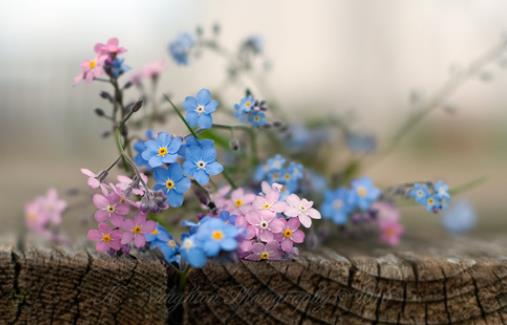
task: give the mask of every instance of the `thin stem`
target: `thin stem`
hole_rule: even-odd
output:
[[[386,158],[397,146],[406,135],[430,113],[434,110],[439,107],[451,96],[458,90],[472,77],[482,70],[482,68],[497,58],[506,48],[507,42],[504,40],[471,62],[467,68],[451,77],[435,94],[432,98],[427,101],[418,111],[406,120],[394,135],[387,147],[377,155],[377,159],[368,166],[370,167]]]
[[[188,123],[184,117],[181,112],[178,108],[166,94],[164,94],[164,99],[169,102],[169,103],[173,109],[182,121],[193,136],[194,136],[197,140],[198,136],[193,129]]]
[[[235,189],[238,187],[236,185],[226,170],[224,169],[222,173],[224,177],[232,188]]]
[[[233,131],[234,130],[241,130],[247,132],[250,138],[251,152],[252,157],[251,158],[251,165],[255,167],[258,163],[258,154],[257,141],[256,134],[252,128],[250,127],[241,125],[231,126],[219,124],[213,124],[213,127],[219,129],[224,129]]]

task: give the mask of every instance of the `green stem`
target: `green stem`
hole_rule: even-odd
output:
[[[232,188],[235,189],[238,187],[236,185],[226,170],[224,169],[222,173],[224,177]]]
[[[166,94],[164,94],[164,99],[169,102],[169,103],[173,109],[185,125],[191,134],[197,139],[198,139],[198,136],[193,129],[188,123],[185,118],[182,114],[180,110],[178,108]]]
[[[469,190],[482,184],[487,180],[487,176],[483,176],[452,188],[449,191],[450,194],[455,195]]]

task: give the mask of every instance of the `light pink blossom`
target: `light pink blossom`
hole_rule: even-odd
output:
[[[251,204],[252,204],[255,198],[255,195],[250,193],[246,193],[243,188],[238,188],[231,193],[232,208],[228,211],[232,214],[239,215],[247,214],[252,208]]]
[[[254,243],[251,248],[251,253],[244,258],[257,261],[264,260],[279,260],[282,258],[282,254],[279,243],[276,241],[272,241],[266,244],[260,243]]]
[[[109,193],[104,195],[100,194],[95,194],[92,199],[94,204],[98,209],[95,213],[95,219],[99,222],[104,222],[108,220],[114,225],[117,226],[121,225],[123,222],[124,216],[126,216],[130,210],[129,205],[124,202],[120,196],[114,192]]]
[[[283,228],[283,221],[274,214],[269,215],[267,214],[255,213],[251,213],[246,216],[246,219],[251,226],[255,227],[256,236],[262,241],[267,242],[272,241],[274,237],[273,235],[281,232]]]
[[[374,210],[377,212],[377,216],[378,220],[389,220],[398,222],[400,218],[400,214],[398,209],[393,205],[389,203],[385,202],[378,201],[372,205],[372,210]]]
[[[91,82],[96,78],[101,77],[105,73],[103,68],[105,60],[105,57],[97,57],[93,59],[83,61],[80,65],[81,71],[74,79],[74,85],[75,85],[82,81]]]
[[[97,55],[99,56],[114,57],[127,51],[125,48],[119,46],[119,41],[117,38],[113,37],[108,40],[106,44],[98,43],[95,45],[94,49]]]
[[[87,183],[90,188],[95,189],[99,188],[101,185],[101,183],[99,179],[98,178],[99,174],[97,174],[88,169],[82,168],[81,169],[81,173],[88,177]]]
[[[209,195],[211,200],[215,205],[218,210],[224,210],[228,211],[232,209],[231,202],[226,197],[232,188],[229,186],[226,186],[222,187],[217,191]]]
[[[123,232],[121,240],[122,244],[134,243],[137,248],[140,248],[144,246],[146,241],[145,239],[145,235],[151,233],[156,227],[157,223],[151,220],[147,220],[145,214],[140,213],[133,219],[126,219],[121,226],[124,232]]]
[[[137,186],[132,187],[133,180],[130,178],[126,176],[122,175],[118,175],[117,177],[117,181],[118,181],[115,185],[116,188],[124,192],[128,191],[126,190],[131,190],[133,194],[141,196],[143,196],[145,192],[145,189],[141,182],[138,182]],[[140,172],[141,180],[145,183],[143,184],[147,184],[148,180],[147,176]]]
[[[404,232],[404,228],[397,220],[387,219],[379,219],[378,223],[380,234],[380,239],[384,242],[391,246],[395,246],[399,244],[400,239]]]
[[[292,194],[285,198],[288,206],[284,213],[288,217],[297,217],[303,226],[307,228],[311,227],[312,221],[311,219],[320,219],[321,215],[319,211],[313,208],[313,201],[309,201],[305,199],[300,199],[296,194]]]
[[[298,244],[303,242],[305,237],[304,232],[299,229],[300,223],[297,218],[292,218],[288,220],[283,220],[283,227],[281,233],[276,234],[275,238],[281,245],[282,250],[288,253],[294,253],[294,249],[293,244],[296,243]]]
[[[98,229],[90,229],[88,232],[87,238],[92,241],[96,241],[96,250],[100,252],[105,252],[111,249],[117,251],[121,249],[121,245],[120,241],[122,236],[121,231],[115,229],[115,230],[110,227],[105,223],[101,223],[98,225]]]
[[[261,182],[262,190],[264,195],[260,195],[256,196],[253,202],[253,208],[257,211],[262,214],[268,215],[272,215],[278,213],[284,212],[287,206],[285,202],[279,201],[281,193],[281,185],[275,183],[271,186],[266,182]]]

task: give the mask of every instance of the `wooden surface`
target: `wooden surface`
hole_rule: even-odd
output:
[[[344,247],[336,251],[325,250],[318,253],[307,252],[294,261],[272,262],[239,262],[223,264],[214,263],[202,270],[193,270],[189,273],[187,286],[183,294],[178,294],[178,276],[151,255],[115,258],[84,251],[70,251],[57,248],[23,247],[5,244],[0,247],[0,324],[206,324],[459,324],[507,324],[507,256],[504,245],[488,241],[474,242],[463,240],[437,249],[439,254],[422,248],[416,252],[378,250],[365,253]],[[467,253],[458,251],[468,246]]]

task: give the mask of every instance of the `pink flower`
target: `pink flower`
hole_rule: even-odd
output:
[[[132,76],[130,80],[136,85],[140,84],[143,78],[149,78],[153,80],[156,80],[164,69],[165,69],[166,65],[166,63],[162,60],[147,64],[142,70],[135,72]]]
[[[257,213],[250,213],[245,217],[249,224],[255,227],[255,231],[257,236],[261,241],[268,242],[272,241],[274,237],[273,235],[281,232],[283,228],[283,221],[274,214],[269,215],[265,214]]]
[[[377,216],[378,220],[389,220],[398,222],[400,218],[400,214],[398,210],[395,206],[389,203],[378,201],[372,205],[372,210],[376,210],[377,212]]]
[[[114,192],[112,192],[104,195],[100,194],[95,194],[93,197],[93,203],[98,209],[95,213],[95,219],[99,222],[104,222],[109,219],[113,225],[118,226],[122,224],[124,216],[128,214],[129,210],[129,206],[125,203],[119,195]]]
[[[120,227],[125,231],[122,235],[121,242],[123,244],[127,244],[133,242],[136,247],[140,248],[144,246],[146,241],[145,239],[145,235],[151,233],[156,227],[157,223],[150,220],[146,220],[146,216],[140,212],[134,219],[126,219]]]
[[[245,257],[246,259],[259,261],[260,260],[279,260],[282,258],[282,254],[279,243],[275,241],[270,242],[265,244],[261,243],[254,243],[251,249],[251,253]]]
[[[33,200],[25,205],[25,221],[28,228],[35,233],[43,236],[51,240],[56,239],[56,234],[58,231],[58,227],[61,223],[62,215],[67,206],[66,202],[58,197],[58,192],[54,189],[49,189],[46,195],[37,197]]]
[[[395,246],[399,244],[400,239],[404,232],[404,227],[396,220],[384,219],[380,219],[378,222],[380,233],[380,239],[384,242],[391,246]]]
[[[87,82],[90,82],[104,74],[104,70],[103,68],[105,60],[105,57],[97,57],[90,60],[86,60],[82,62],[80,66],[82,71],[74,79],[74,84],[78,84],[79,82],[83,80]]]
[[[286,199],[288,206],[285,211],[285,215],[289,217],[297,217],[303,226],[307,228],[311,227],[312,222],[311,218],[320,220],[321,216],[320,212],[313,208],[313,201],[309,201],[305,199],[300,199],[296,194],[290,194]]]
[[[83,168],[81,168],[81,173],[88,177],[87,183],[90,188],[95,189],[99,188],[101,184],[100,180],[97,178],[99,175],[94,173],[90,170]]]
[[[243,188],[239,188],[234,191],[231,194],[232,207],[229,213],[239,215],[243,214],[247,214],[251,209],[251,205],[255,199],[255,195],[250,193],[245,193],[245,190]]]
[[[210,194],[210,198],[213,202],[218,210],[225,210],[229,211],[231,208],[230,200],[226,199],[227,194],[230,192],[231,188],[230,186],[225,186],[220,188],[217,192]]]
[[[121,241],[121,231],[117,230],[114,230],[104,223],[100,223],[98,226],[98,229],[90,229],[88,232],[87,238],[92,241],[96,241],[96,250],[100,252],[105,252],[111,249],[115,251],[120,250],[121,246],[120,239]]]
[[[118,175],[117,177],[118,183],[115,184],[115,187],[120,190],[124,192],[128,191],[126,190],[131,190],[133,194],[141,196],[143,196],[145,192],[145,189],[141,182],[138,182],[137,186],[133,187],[132,186],[133,180],[130,178],[126,176],[122,175]],[[147,185],[148,180],[147,176],[141,173],[140,174],[141,178],[145,185],[146,183]]]
[[[283,228],[281,233],[275,236],[276,240],[281,243],[281,249],[288,253],[294,253],[293,243],[303,243],[305,236],[303,231],[299,230],[300,224],[297,218],[292,218],[287,221],[283,219]]]
[[[98,43],[95,45],[94,49],[98,56],[114,57],[127,51],[125,48],[119,46],[119,40],[116,38],[110,38],[107,42],[106,44]]]
[[[285,202],[279,201],[281,193],[281,186],[275,183],[271,188],[267,182],[263,182],[261,184],[264,195],[260,195],[255,197],[253,204],[254,209],[263,214],[272,215],[272,214],[284,212],[287,206]]]

